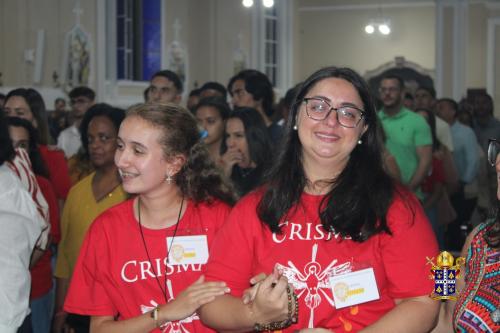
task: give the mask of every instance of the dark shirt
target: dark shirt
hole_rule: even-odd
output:
[[[273,148],[277,147],[283,136],[283,131],[284,133],[283,127],[278,124],[274,122],[267,128],[271,141]]]
[[[263,173],[261,168],[241,168],[237,165],[234,165],[232,171],[231,175],[231,179],[236,190],[239,196],[243,196],[249,192],[257,187],[260,183]]]

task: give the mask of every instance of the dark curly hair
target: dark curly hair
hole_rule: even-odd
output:
[[[160,142],[167,160],[176,155],[180,154],[186,156],[186,162],[175,177],[175,182],[185,196],[196,202],[210,202],[214,199],[218,199],[231,205],[235,204],[235,196],[232,188],[226,181],[210,157],[204,143],[200,141],[200,135],[196,119],[189,111],[178,105],[170,103],[165,104],[155,103],[147,103],[134,106],[127,111],[127,117],[139,117],[162,131],[163,135]]]
[[[117,133],[118,133],[121,123],[125,117],[125,111],[121,109],[115,108],[107,104],[103,103],[98,103],[89,108],[82,119],[79,129],[82,144],[83,152],[83,156],[85,159],[89,159],[88,152],[88,138],[87,133],[89,125],[92,119],[98,116],[103,116],[108,118],[113,124]]]
[[[318,82],[330,78],[338,78],[349,82],[356,90],[362,100],[365,113],[363,122],[368,127],[362,138],[363,143],[355,147],[346,166],[336,179],[332,179],[332,188],[324,197],[319,207],[318,215],[325,230],[338,232],[342,236],[349,236],[355,241],[361,242],[373,235],[382,232],[390,233],[386,218],[387,212],[395,193],[396,187],[394,182],[384,169],[381,154],[378,119],[369,88],[361,76],[349,68],[327,67],[317,71],[304,81],[297,94],[287,122],[282,150],[276,162],[271,169],[265,182],[263,197],[257,207],[258,217],[274,232],[282,232],[279,223],[298,202],[307,184],[303,163],[302,145],[297,132],[293,128],[304,97]]]

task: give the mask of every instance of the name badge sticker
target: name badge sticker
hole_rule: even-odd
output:
[[[172,237],[166,237],[167,249],[170,248],[168,261],[170,265],[193,264],[205,264],[208,260],[208,250],[207,235],[198,235],[194,236],[176,236],[172,241]]]
[[[331,277],[330,280],[330,285],[332,289],[335,306],[338,309],[379,299],[380,298],[374,274],[373,267],[365,269]]]

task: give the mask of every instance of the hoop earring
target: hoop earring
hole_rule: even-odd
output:
[[[171,176],[169,172],[166,176],[165,180],[167,184],[171,185],[173,180],[172,176]]]
[[[360,138],[357,142],[358,145],[361,145],[362,144],[362,140]]]

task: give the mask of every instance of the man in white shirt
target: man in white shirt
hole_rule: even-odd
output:
[[[95,92],[91,89],[83,86],[74,88],[69,94],[72,110],[73,124],[60,133],[56,145],[64,151],[66,158],[69,158],[77,153],[81,146],[81,139],[79,129],[80,124],[83,117],[87,110],[94,104],[95,98]]]

